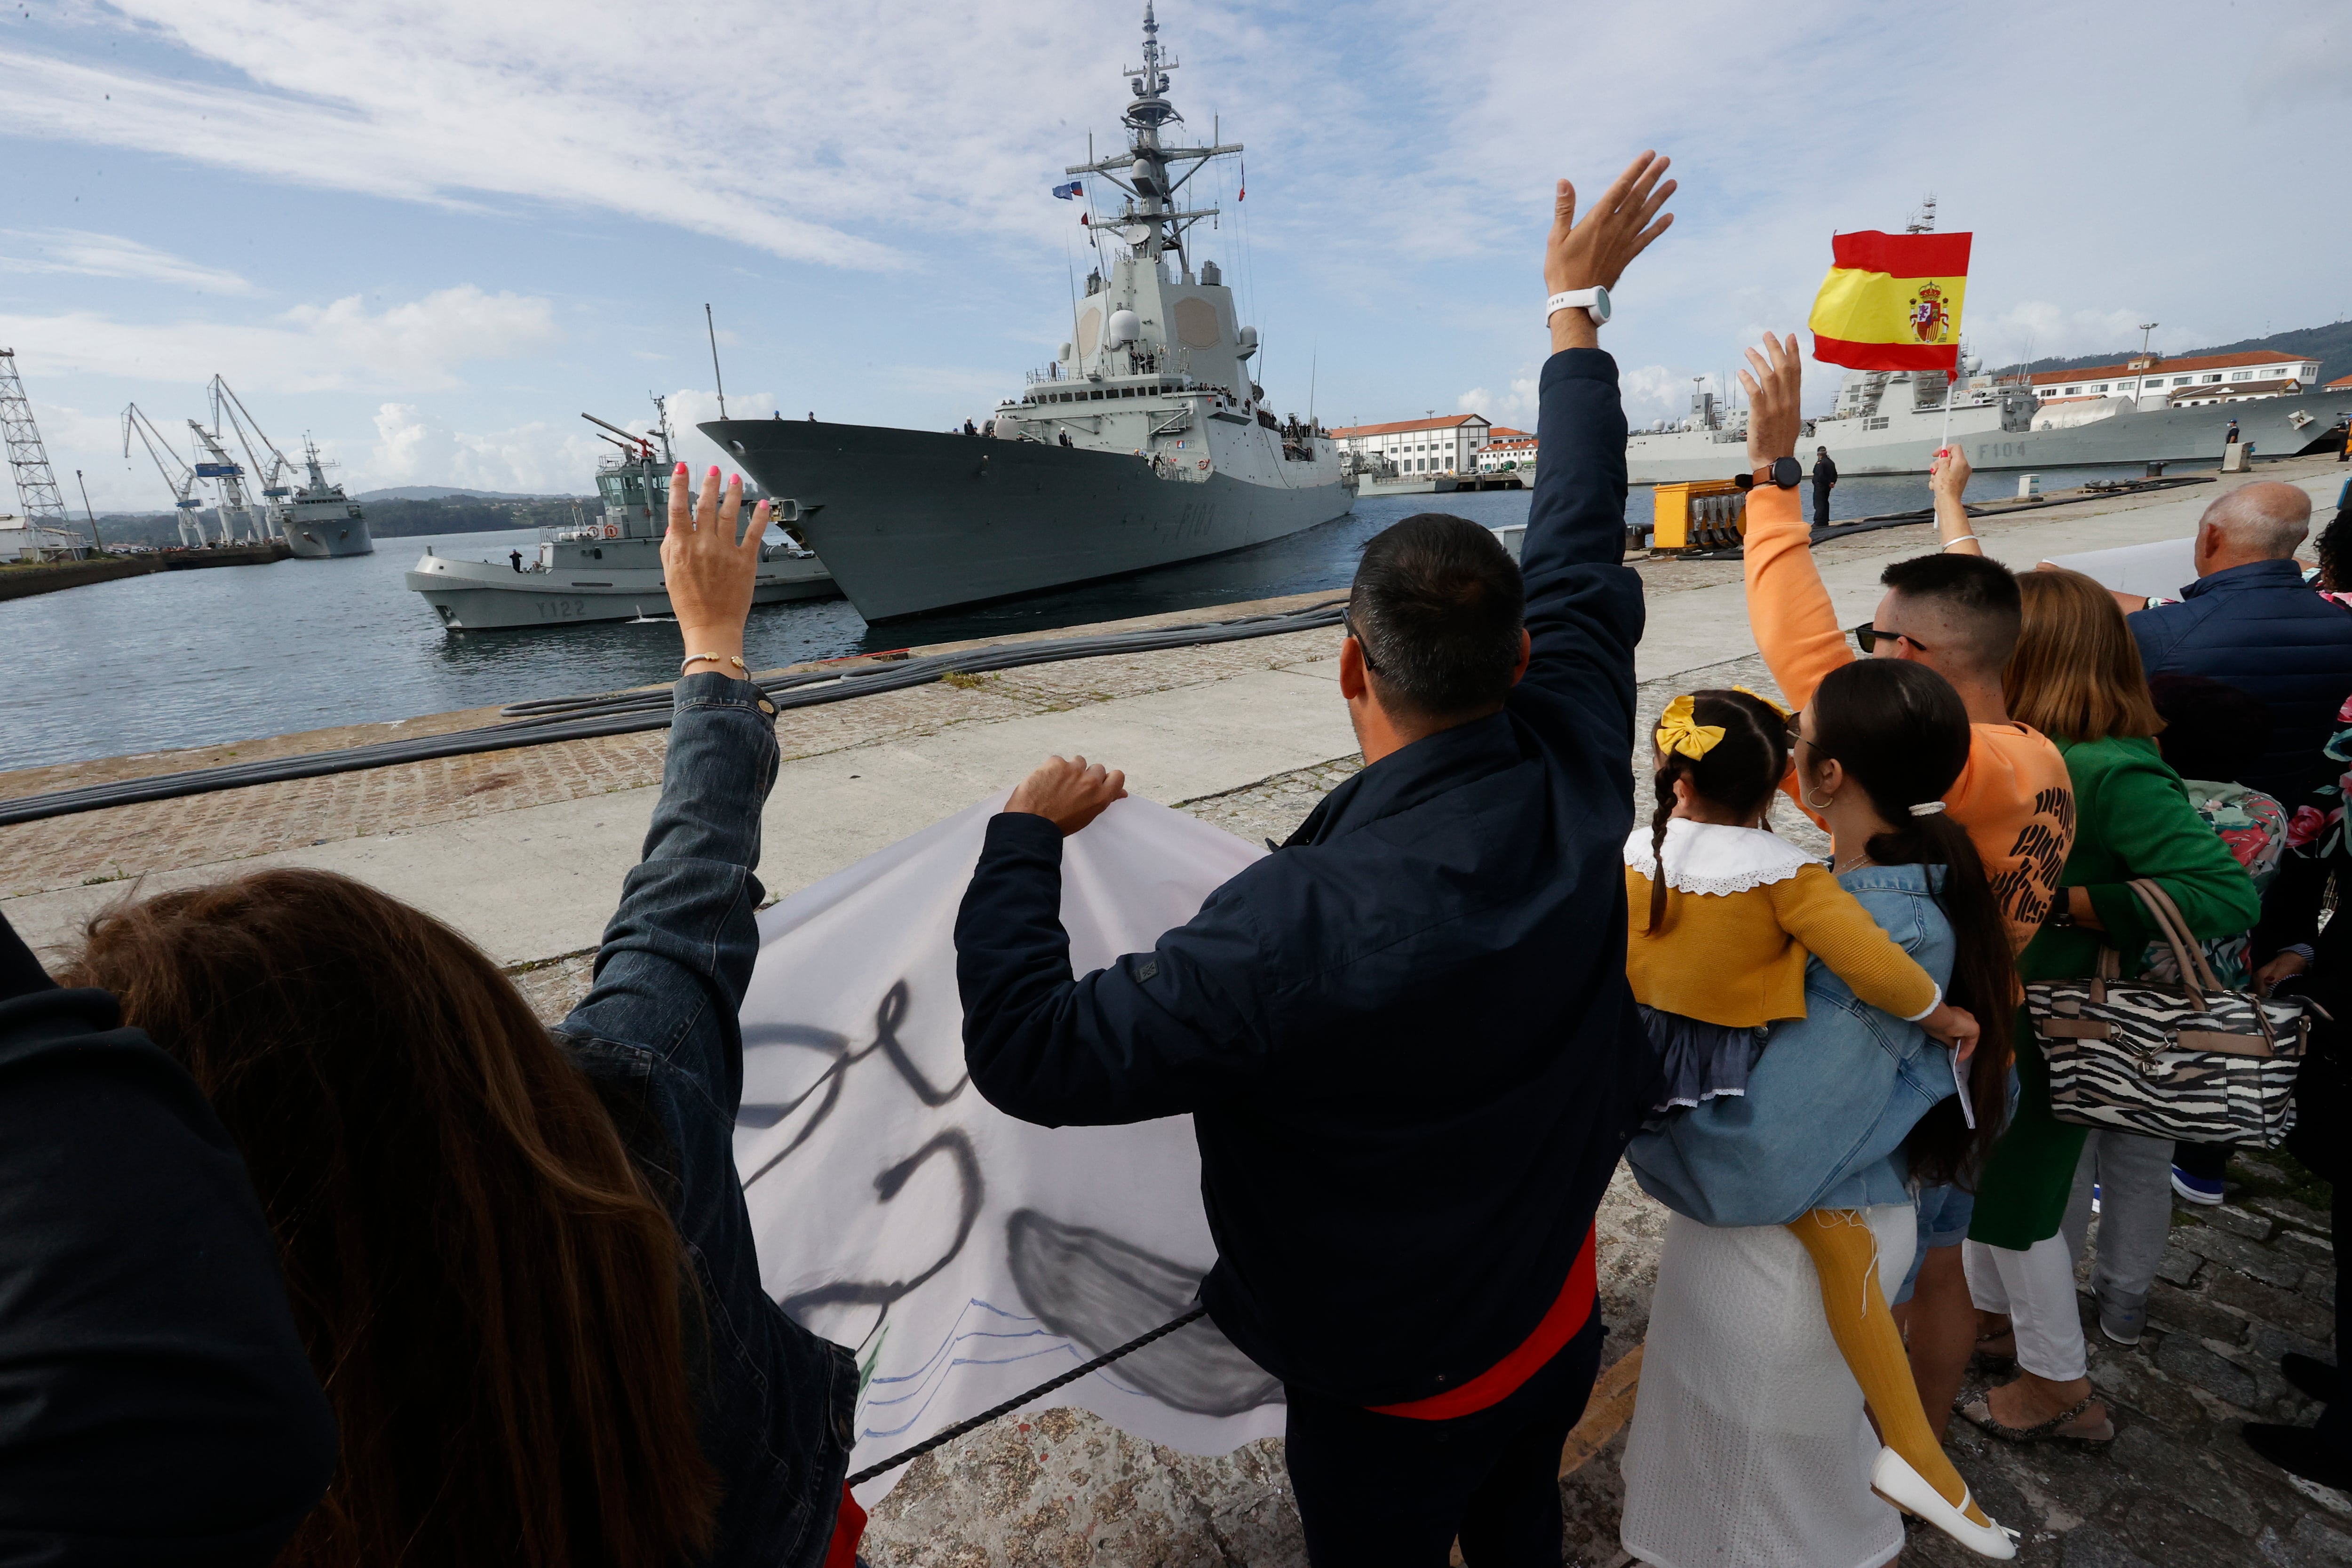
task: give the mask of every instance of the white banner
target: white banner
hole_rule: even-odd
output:
[[[970,1084],[963,1064],[953,924],[998,795],[781,901],[760,917],[761,950],[744,1006],[745,1089],[734,1143],[769,1293],[811,1330],[854,1348],[862,1371],[853,1472],[1132,1339],[1188,1310],[1214,1252],[1202,1208],[1198,1156],[1189,1117],[1118,1127],[1042,1130],[998,1113]],[[1063,917],[1078,974],[1150,945],[1263,851],[1181,813],[1129,798],[1065,843]],[[1195,1454],[1219,1454],[1283,1429],[1282,1389],[1203,1320],[1049,1396],[1040,1405],[1085,1407],[1139,1437]],[[898,1479],[896,1470],[859,1489],[869,1507]]]

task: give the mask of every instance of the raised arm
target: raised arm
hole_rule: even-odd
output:
[[[1783,489],[1764,479],[1748,491],[1743,556],[1746,595],[1755,641],[1784,698],[1795,709],[1806,706],[1822,678],[1854,657],[1837,621],[1832,601],[1811,553],[1810,531],[1794,489]],[[1763,354],[1748,350],[1750,370],[1739,375],[1751,405],[1748,454],[1751,467],[1759,469],[1784,457],[1792,457],[1801,424],[1801,363],[1793,335],[1780,342],[1766,334]]]
[[[1965,489],[1973,473],[1963,446],[1958,445],[1939,449],[1930,468],[1931,489],[1940,548],[1945,552],[1983,555],[1980,542],[1975,536],[1964,503]]]
[[[1578,723],[1600,726],[1594,740],[1630,750],[1633,703],[1633,651],[1644,624],[1640,580],[1622,562],[1626,493],[1626,430],[1613,359],[1599,349],[1597,326],[1587,310],[1571,304],[1549,314],[1552,351],[1539,381],[1538,462],[1522,552],[1531,657],[1519,702],[1534,699],[1567,705]],[[1676,184],[1663,177],[1669,161],[1646,152],[1634,161],[1580,221],[1574,186],[1559,180],[1544,269],[1550,294],[1615,287],[1626,266],[1672,224],[1662,209]]]

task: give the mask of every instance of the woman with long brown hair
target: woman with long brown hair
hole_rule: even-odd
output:
[[[2064,755],[2074,792],[2074,839],[2060,878],[2061,897],[2017,965],[2026,982],[2095,974],[2102,944],[2137,957],[2156,936],[2127,882],[2150,878],[2163,886],[2196,938],[2220,937],[2250,929],[2261,911],[2252,881],[2190,804],[2179,776],[2164,763],[2153,738],[2164,728],[2147,687],[2137,646],[2111,593],[2082,574],[2048,569],[2019,575],[2024,621],[2003,685],[2011,716],[2048,735]],[[2018,1442],[2051,1438],[2101,1445],[2115,1430],[2090,1388],[2070,1257],[2060,1234],[2086,1130],[2053,1119],[2045,1065],[2023,1017],[2019,1019],[2019,1104],[1980,1183],[1963,1258],[1973,1300],[1999,1330],[1979,1342],[1993,1353],[2014,1354],[2021,1374],[1961,1412],[1993,1436]],[[2137,1338],[2141,1301],[2101,1300],[2102,1331],[2126,1344]]]
[[[115,992],[125,1016],[190,1068],[245,1158],[274,1234],[298,1327],[338,1422],[342,1458],[327,1495],[279,1557],[280,1563],[656,1567],[692,1562],[808,1565],[824,1561],[841,1499],[856,1372],[846,1353],[791,1323],[764,1294],[730,1145],[741,1075],[736,1014],[756,949],[758,812],[776,772],[772,707],[756,687],[736,678],[766,507],[737,542],[739,485],[721,502],[714,468],[691,513],[682,464],[673,479],[663,564],[689,657],[677,689],[661,801],[598,958],[595,989],[553,1035],[486,956],[451,929],[362,883],[323,873],[282,869],[150,899],[95,920],[73,981]]]

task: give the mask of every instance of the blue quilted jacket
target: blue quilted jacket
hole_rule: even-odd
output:
[[[2229,568],[2186,585],[2181,602],[2150,607],[2127,617],[2147,675],[2181,674],[2208,677],[2238,687],[2265,702],[2274,723],[2264,755],[2240,774],[2240,782],[2282,801],[2296,801],[2336,769],[2320,752],[2336,728],[2336,715],[2352,689],[2352,612],[2309,589],[2293,560],[2273,560]]]

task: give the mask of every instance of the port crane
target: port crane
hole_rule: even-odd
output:
[[[285,478],[292,466],[289,458],[270,439],[222,376],[216,374],[208,387],[215,432],[220,431],[225,422],[234,431],[247,458],[249,471],[258,479],[258,492],[264,501],[265,516],[274,519],[279,506],[293,493]],[[257,445],[270,459],[265,466],[256,449]],[[272,530],[265,525],[263,531],[265,538]]]
[[[214,480],[218,492],[217,505],[225,542],[230,542],[234,531],[233,518],[242,518],[249,542],[266,542],[267,534],[263,521],[246,493],[244,484],[245,468],[236,462],[220,442],[217,429],[207,429],[202,422],[191,417],[187,422],[191,433],[192,449],[198,455],[194,472],[198,479]]]
[[[144,446],[174,496],[174,503],[179,512],[178,530],[183,544],[199,548],[206,543],[200,515],[203,502],[193,495],[198,477],[194,469],[178,456],[147,416],[134,403],[127,405],[123,415],[123,455],[128,459],[134,433]],[[223,543],[227,542],[227,521],[223,516]]]

